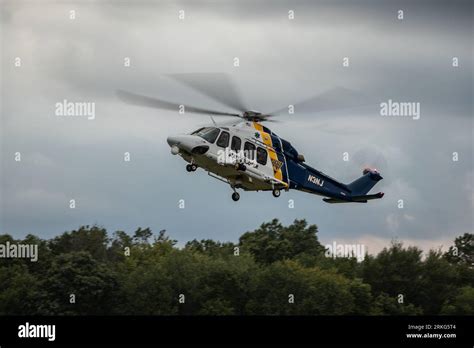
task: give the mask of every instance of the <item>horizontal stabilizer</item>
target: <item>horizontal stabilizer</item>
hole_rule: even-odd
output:
[[[323,200],[328,203],[352,203],[356,202],[361,203],[367,203],[368,200],[381,199],[384,195],[384,193],[380,192],[379,193],[370,195],[350,196],[346,199],[332,198],[324,198]]]

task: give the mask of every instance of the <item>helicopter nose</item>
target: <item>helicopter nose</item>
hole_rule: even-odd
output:
[[[172,153],[175,154],[181,150],[186,152],[190,152],[196,146],[206,142],[200,138],[193,135],[176,135],[174,136],[170,136],[166,139],[168,143],[171,148]]]
[[[179,144],[179,140],[178,137],[174,136],[171,136],[167,137],[167,143],[168,143],[170,147],[175,146]]]
[[[181,142],[178,136],[170,136],[167,138],[167,142],[171,148],[171,152],[173,155],[177,155],[180,151],[180,147]]]

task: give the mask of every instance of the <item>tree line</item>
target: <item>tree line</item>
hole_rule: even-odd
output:
[[[194,240],[181,247],[163,231],[155,234],[148,228],[139,228],[131,235],[119,230],[109,236],[105,228],[98,226],[83,226],[48,240],[31,235],[17,241],[7,234],[0,235],[0,243],[34,244],[38,246],[38,262],[17,258],[0,258],[0,315],[474,315],[474,234],[465,234],[457,238],[448,251],[430,250],[425,256],[419,248],[394,242],[375,255],[368,255],[360,262],[354,257],[338,258],[326,257],[325,248],[318,240],[316,225],[308,225],[305,220],[295,220],[293,224],[284,227],[277,219],[261,225],[257,230],[244,233],[236,243],[207,240]]]

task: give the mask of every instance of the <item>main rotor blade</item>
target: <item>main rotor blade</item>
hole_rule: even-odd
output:
[[[240,117],[240,115],[236,113],[232,113],[224,112],[213,110],[192,106],[185,104],[180,104],[167,101],[152,97],[150,97],[133,93],[122,90],[117,90],[116,95],[123,101],[129,104],[166,110],[179,111],[180,105],[184,105],[184,109],[185,113],[193,113],[210,115],[227,116],[233,116]]]
[[[370,101],[370,99],[361,93],[344,87],[337,87],[324,92],[292,105],[294,108],[294,114],[313,113],[328,111],[336,111],[355,107],[372,105],[376,105],[376,103]],[[287,106],[268,114],[275,115],[289,114],[288,106]]]
[[[229,75],[222,73],[182,73],[180,74],[172,74],[166,75],[171,78],[195,90],[208,97],[241,113],[248,110],[243,102],[237,87],[235,85]]]

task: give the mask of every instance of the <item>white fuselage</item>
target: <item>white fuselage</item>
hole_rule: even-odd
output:
[[[281,170],[279,175],[278,160],[272,145],[271,135],[262,130],[261,126],[253,122],[245,121],[227,126],[211,126],[200,129],[190,134],[171,136],[167,140],[173,154],[178,154],[188,162],[198,166],[228,182],[231,186],[248,190],[271,190],[276,187],[281,188],[286,188],[287,184],[281,180]]]

